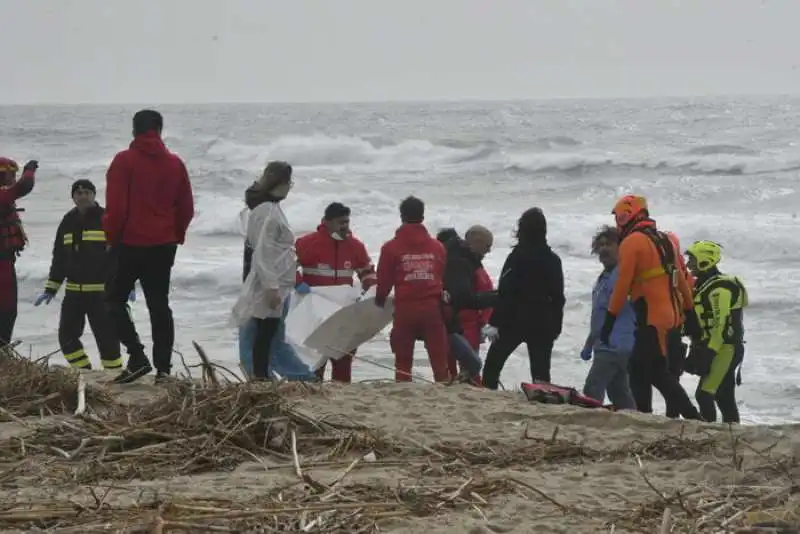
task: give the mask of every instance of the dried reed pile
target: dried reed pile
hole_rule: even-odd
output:
[[[38,363],[22,356],[10,346],[0,347],[0,420],[14,420],[18,417],[33,415],[45,416],[60,413],[73,412],[77,408],[79,377],[78,372],[66,367],[49,368],[46,362]],[[101,388],[88,387],[85,393],[87,405],[99,407],[112,404],[112,396]]]
[[[86,406],[80,410],[78,375],[66,369],[49,370],[10,351],[0,353],[0,397],[6,416],[27,424],[20,416],[44,410],[57,413],[78,411],[75,417],[53,417],[44,424],[31,425],[27,434],[0,440],[0,506],[0,528],[28,532],[92,533],[235,532],[299,531],[312,533],[379,532],[391,519],[428,516],[447,510],[471,511],[483,517],[494,496],[517,494],[549,505],[566,516],[586,518],[587,522],[605,521],[605,530],[655,533],[690,532],[765,532],[752,525],[768,522],[797,525],[800,507],[794,478],[798,468],[794,458],[772,457],[769,451],[754,451],[745,462],[741,451],[750,445],[732,437],[726,446],[717,436],[700,439],[668,437],[648,442],[635,442],[615,450],[597,450],[559,438],[557,429],[550,439],[533,439],[526,434],[518,441],[491,440],[421,444],[409,436],[394,436],[362,426],[312,418],[291,406],[288,393],[316,392],[297,385],[278,387],[272,384],[220,384],[211,370],[206,372],[211,388],[189,380],[174,382],[157,400],[137,406],[120,403],[102,388],[85,388]],[[554,464],[636,461],[653,498],[595,509],[562,503],[535,487],[503,472],[504,468],[537,470],[554,468]],[[247,460],[261,465],[267,478],[291,472],[290,482],[264,487],[255,495],[240,499],[211,489],[200,498],[152,492],[148,498],[133,479],[152,480],[232,470]],[[648,479],[648,461],[693,459],[726,464],[744,480],[730,486],[708,485],[699,480],[678,492],[663,492]],[[354,472],[381,468],[401,465],[405,476],[390,481],[357,477]],[[19,497],[16,491],[31,487],[46,488],[36,499]],[[313,474],[317,470],[336,470],[337,476]],[[727,457],[717,454],[727,446]]]

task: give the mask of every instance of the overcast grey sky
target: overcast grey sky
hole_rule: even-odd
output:
[[[355,101],[359,100],[476,99],[772,93],[800,93],[800,0],[0,0],[4,17],[0,45],[8,75],[0,86],[0,103],[85,102]]]

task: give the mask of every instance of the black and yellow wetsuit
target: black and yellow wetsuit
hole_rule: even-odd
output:
[[[739,413],[736,405],[735,394],[737,368],[741,364],[744,354],[744,343],[743,310],[748,304],[747,290],[739,278],[723,274],[715,269],[698,277],[695,284],[694,308],[699,324],[699,335],[692,340],[692,354],[686,366],[701,377],[696,394],[696,398],[703,418],[707,421],[716,421],[715,401],[721,411],[723,422],[739,422]]]
[[[53,248],[51,265],[48,280],[45,285],[45,292],[54,296],[66,278],[65,296],[62,303],[58,332],[60,347],[68,363],[73,367],[85,369],[92,367],[80,339],[83,335],[87,317],[100,353],[102,364],[105,369],[119,369],[122,365],[119,342],[104,299],[105,283],[111,266],[106,251],[106,240],[102,225],[103,208],[97,204],[82,214],[76,207],[66,214],[59,225]]]

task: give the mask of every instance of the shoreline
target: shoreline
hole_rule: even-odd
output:
[[[793,478],[800,473],[795,458],[800,452],[800,425],[742,426],[675,421],[644,414],[527,403],[520,393],[484,391],[464,385],[436,386],[416,383],[308,384],[290,383],[205,386],[197,381],[177,381],[164,388],[145,381],[122,386],[102,384],[112,376],[101,371],[85,373],[86,411],[76,418],[78,375],[65,367],[47,370],[23,358],[2,356],[0,392],[5,401],[0,412],[0,500],[0,531],[35,533],[37,528],[69,532],[248,532],[257,526],[311,532],[507,533],[548,532],[689,532],[771,532],[746,527],[767,520],[795,521],[800,501],[795,495]]]

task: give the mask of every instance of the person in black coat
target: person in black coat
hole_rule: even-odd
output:
[[[486,388],[497,389],[501,371],[510,354],[523,342],[527,344],[532,380],[550,382],[551,356],[554,342],[561,333],[565,301],[562,263],[559,257],[549,246],[546,238],[547,228],[545,216],[540,208],[532,208],[521,214],[516,235],[518,242],[507,257],[501,272],[498,286],[499,300],[484,332],[492,341],[483,370],[483,383]]]
[[[448,360],[448,368],[452,377],[476,380],[480,373],[481,367],[480,358],[463,335],[463,328],[459,319],[459,312],[463,310],[479,310],[493,307],[497,303],[498,295],[496,291],[480,292],[476,286],[476,273],[482,266],[481,259],[458,234],[454,228],[447,228],[439,231],[436,238],[444,244],[447,251],[447,260],[443,279],[447,302],[444,307],[445,320],[450,342],[450,354]],[[459,375],[456,362],[460,364],[462,373]]]

